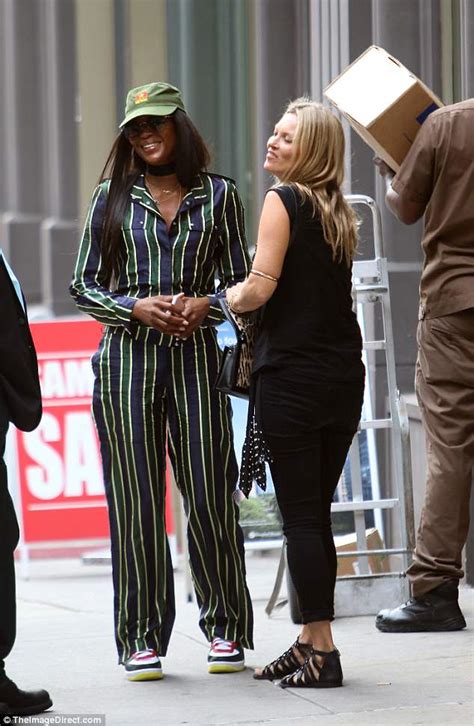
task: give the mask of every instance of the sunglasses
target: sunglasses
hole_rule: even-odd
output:
[[[145,131],[152,132],[156,131],[161,126],[165,124],[170,118],[170,116],[157,116],[146,119],[131,121],[123,127],[122,132],[127,139],[135,138]]]

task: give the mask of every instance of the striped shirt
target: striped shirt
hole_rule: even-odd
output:
[[[247,276],[250,266],[245,235],[243,207],[233,181],[218,175],[203,172],[185,197],[169,231],[151,195],[146,188],[144,176],[139,176],[132,188],[122,227],[123,237],[123,263],[114,291],[101,285],[101,266],[100,243],[109,181],[104,181],[96,188],[87,214],[70,291],[80,310],[107,326],[125,326],[136,339],[153,340],[157,345],[172,346],[174,341],[173,337],[148,327],[131,318],[133,306],[138,298],[157,295],[171,295],[182,292],[191,297],[210,296],[211,306],[203,326],[220,324],[224,319],[214,296]]]

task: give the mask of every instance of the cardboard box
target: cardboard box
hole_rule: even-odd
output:
[[[338,557],[337,564],[337,576],[341,576],[356,575],[360,573],[359,561],[356,556],[347,556],[345,557]],[[356,533],[349,533],[351,534],[335,536],[336,553],[348,552],[357,550]],[[370,574],[389,572],[389,568],[388,555],[383,555],[364,556],[364,559],[368,559]],[[380,535],[376,528],[371,528],[366,530],[367,550],[374,550],[383,549],[384,545]]]
[[[423,122],[430,113],[443,105],[441,100],[413,74],[396,59],[379,46],[371,46],[359,57],[325,89],[324,94],[349,122],[354,129],[366,142],[394,171],[398,170]]]

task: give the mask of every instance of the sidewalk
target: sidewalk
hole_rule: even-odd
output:
[[[32,561],[29,581],[18,580],[18,634],[15,647],[7,662],[8,674],[23,688],[48,688],[55,706],[51,714],[106,714],[106,726],[174,726],[181,723],[196,726],[252,725],[291,726],[350,724],[392,724],[473,725],[473,664],[474,590],[462,587],[461,604],[469,629],[453,633],[379,634],[371,616],[336,619],[334,624],[335,640],[341,652],[345,679],[344,688],[323,690],[284,690],[273,684],[252,680],[252,669],[273,659],[294,640],[298,627],[291,622],[287,605],[268,618],[263,610],[272,587],[277,564],[275,555],[247,554],[249,586],[254,600],[256,651],[247,651],[247,671],[230,675],[208,675],[206,668],[207,645],[197,625],[196,603],[185,603],[184,574],[176,572],[177,617],[168,656],[164,661],[165,678],[160,682],[136,683],[126,682],[122,668],[117,667],[112,628],[112,591],[109,565],[84,565],[77,559]]]

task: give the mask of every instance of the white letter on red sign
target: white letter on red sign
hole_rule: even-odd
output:
[[[38,466],[27,466],[25,471],[27,487],[36,498],[43,500],[51,500],[61,495],[63,491],[63,466],[61,456],[48,442],[58,442],[61,437],[60,427],[56,417],[44,411],[41,422],[36,430],[23,436],[24,447],[30,458],[37,462]]]
[[[66,390],[61,361],[53,360],[49,361],[45,361],[42,366],[42,373],[41,380],[42,394],[44,399],[59,398],[64,398],[66,394]]]
[[[92,418],[89,412],[72,412],[65,415],[65,463],[66,479],[64,495],[71,497],[93,496],[102,495],[104,491],[99,454],[96,436]]]
[[[94,378],[89,357],[84,360],[69,360],[64,362],[64,374],[67,396],[72,398],[77,397],[92,397]]]

